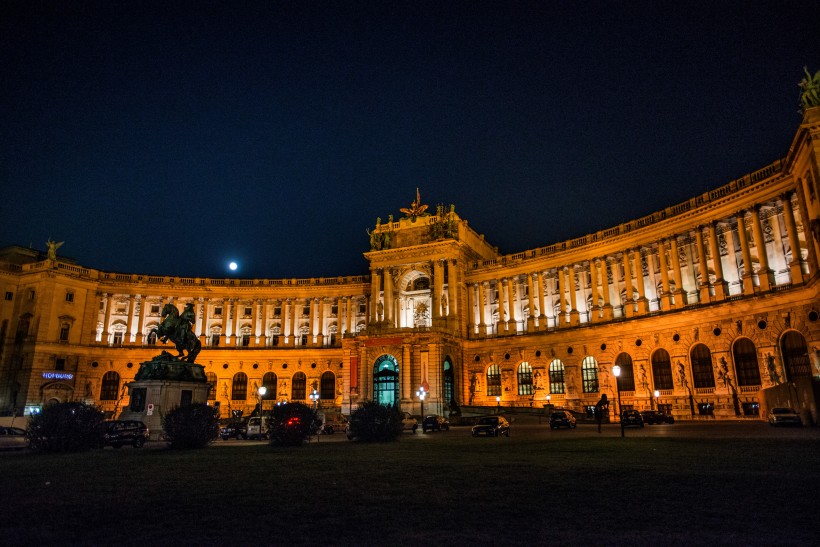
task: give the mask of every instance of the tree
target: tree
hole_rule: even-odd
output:
[[[383,405],[375,401],[366,401],[350,414],[348,437],[361,442],[382,442],[395,441],[400,437],[402,430],[402,414],[398,407],[393,405]]]
[[[309,440],[310,436],[317,434],[321,423],[315,410],[302,403],[295,402],[275,406],[267,421],[271,444],[278,446],[298,446]]]
[[[163,429],[170,448],[181,449],[203,448],[217,439],[219,433],[218,410],[204,403],[197,403],[174,408],[162,418]]]
[[[53,452],[61,452],[80,451],[100,447],[102,436],[102,424],[104,420],[104,414],[96,407],[83,402],[67,402],[45,406],[41,412],[30,417],[26,435],[29,441],[29,446],[34,450]]]

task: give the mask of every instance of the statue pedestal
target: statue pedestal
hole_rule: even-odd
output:
[[[149,428],[149,440],[161,440],[163,432],[162,416],[177,407],[190,404],[207,402],[210,388],[201,365],[181,361],[164,351],[163,354],[141,364],[134,381],[127,384],[131,403],[120,415],[119,420],[140,420]]]

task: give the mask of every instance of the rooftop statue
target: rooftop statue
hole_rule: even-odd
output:
[[[799,86],[802,90],[801,95],[801,102],[802,110],[804,111],[809,108],[820,106],[820,71],[816,72],[813,77],[809,72],[806,66],[804,70],[806,77],[800,82]]]
[[[170,339],[175,344],[178,354],[177,358],[192,364],[201,349],[201,343],[192,328],[196,318],[193,304],[188,302],[181,315],[174,304],[166,303],[162,310],[162,321],[158,327],[151,330],[149,334],[154,333],[158,334],[163,343]],[[189,353],[184,355],[185,350]]]
[[[415,201],[412,202],[410,208],[400,208],[400,211],[403,213],[413,221],[418,217],[424,215],[429,205],[421,205],[420,194],[418,188],[417,188]]]
[[[57,256],[56,252],[58,248],[62,246],[65,242],[57,242],[53,241],[49,238],[46,244],[48,248],[47,255],[48,259],[53,261],[57,261]]]

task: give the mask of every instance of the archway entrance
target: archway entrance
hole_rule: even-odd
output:
[[[373,374],[374,396],[374,400],[380,404],[385,405],[394,405],[398,403],[399,397],[399,367],[397,361],[393,356],[385,354],[381,356],[375,361]]]
[[[455,394],[455,386],[454,371],[450,357],[446,357],[443,364],[443,369],[442,373],[444,402],[446,405],[450,405],[455,402],[454,396]]]

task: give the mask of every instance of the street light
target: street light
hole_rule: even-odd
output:
[[[312,401],[314,405],[314,409],[318,406],[318,402],[320,398],[320,396],[317,390],[315,388],[309,396],[310,400]]]
[[[500,413],[500,401],[501,397],[500,396],[496,396],[497,406],[497,413]]]
[[[259,425],[259,438],[262,439],[263,429],[263,398],[267,391],[267,387],[263,385],[258,388],[259,404],[259,416],[260,420]]]
[[[427,392],[423,386],[422,385],[416,393],[416,396],[419,397],[420,401],[420,405],[421,413],[422,420],[424,420],[424,400],[426,396]]]
[[[659,390],[654,390],[655,405],[659,411],[659,398],[660,394]]]
[[[621,367],[617,365],[612,367],[612,372],[616,379],[617,398],[618,404],[618,413],[621,429],[621,436],[624,437],[624,426],[622,418],[622,414],[620,392],[620,383],[619,379],[621,372]]]

